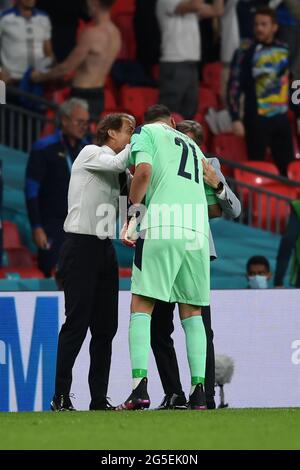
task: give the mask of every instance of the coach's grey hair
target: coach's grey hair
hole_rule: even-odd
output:
[[[73,109],[76,107],[81,107],[88,111],[88,104],[85,100],[77,98],[71,98],[63,103],[60,107],[59,111],[60,117],[65,116],[66,116],[70,117]]]

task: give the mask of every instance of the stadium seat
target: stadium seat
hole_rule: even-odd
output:
[[[212,108],[217,109],[219,105],[217,96],[215,92],[211,89],[207,87],[201,86],[199,88],[199,101],[198,108],[197,112],[200,113],[205,114],[209,108]]]
[[[269,195],[265,193],[253,192],[252,218],[253,226],[277,233],[282,233],[284,231],[290,212],[290,201],[296,198],[297,194],[294,188],[281,184],[271,183],[273,184],[266,184],[260,187],[266,191],[278,194],[289,198],[289,200],[278,199],[274,196]]]
[[[209,150],[214,155],[222,157],[230,161],[244,163],[248,159],[246,146],[244,138],[236,136],[230,133],[225,133],[212,136],[212,141]],[[229,167],[223,164],[222,169],[225,175],[230,176],[233,174],[233,170]]]
[[[118,109],[115,97],[111,89],[109,88],[104,88],[104,95],[105,111],[109,111],[116,112],[117,108]]]
[[[55,90],[52,95],[52,101],[53,101],[58,105],[60,105],[70,97],[71,88],[70,87],[66,87],[64,88]]]
[[[119,269],[119,277],[123,278],[127,278],[131,277],[132,273],[132,269],[131,268],[127,268],[121,267]]]
[[[300,182],[300,160],[296,160],[290,163],[289,163],[287,171],[288,178],[294,181]]]
[[[43,128],[40,135],[40,138],[50,135],[54,133],[56,129],[56,122],[55,124],[56,112],[51,108],[49,108],[46,113],[46,120]]]
[[[221,90],[221,86],[222,72],[223,66],[221,62],[215,62],[211,63],[208,63],[204,65],[202,72],[202,83],[208,88],[209,88],[214,91],[214,93],[218,96],[220,96]]]
[[[17,248],[13,248],[7,249],[5,250],[7,255],[8,265],[7,267],[12,268],[31,268],[35,267],[34,264],[32,257],[29,250],[25,247],[21,247]]]
[[[17,225],[9,221],[3,221],[3,248],[4,250],[8,250],[22,247],[22,245],[19,232]]]
[[[299,182],[300,184],[300,160],[296,160],[290,163],[289,163],[287,171],[288,178],[296,182]],[[300,188],[297,188],[297,198],[300,198]]]
[[[121,13],[134,14],[135,10],[135,0],[117,0],[112,7],[111,12],[112,18]]]
[[[259,186],[271,184],[276,183],[271,177],[263,176],[244,170],[236,168],[233,173],[234,178],[237,182],[244,183],[248,184],[252,186]],[[267,172],[274,175],[279,175],[279,171],[276,165],[270,162],[260,161],[248,161],[243,164],[249,167],[263,171]],[[248,207],[249,193],[252,192],[250,188],[243,187],[242,185],[237,185],[236,190],[239,196],[239,198],[244,208]]]
[[[120,30],[122,38],[122,46],[121,51],[117,59],[126,60],[136,60],[136,42],[133,21],[133,15],[125,12],[114,16],[113,19],[114,22]]]
[[[144,113],[148,107],[152,105],[157,103],[158,99],[158,89],[149,87],[131,87],[127,85],[123,85],[120,90],[120,106],[124,112],[125,111],[134,115],[139,125],[142,122]]]
[[[8,267],[10,268],[0,268],[0,279],[6,279],[13,275],[17,274],[20,278],[28,279],[31,278],[40,279],[44,278],[44,276],[42,272],[37,268],[14,268]]]
[[[251,185],[258,186],[266,184],[274,183],[274,180],[265,176],[258,175],[254,173],[244,170],[238,169],[234,169],[234,178],[239,182],[243,182]],[[245,165],[254,169],[264,171],[274,175],[279,175],[279,171],[276,165],[272,163],[263,161],[246,161]]]

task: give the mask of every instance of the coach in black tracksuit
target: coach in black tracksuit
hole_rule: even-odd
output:
[[[171,336],[174,330],[173,319],[173,315],[175,304],[159,301],[157,301],[152,315],[151,328],[151,345],[165,394],[164,398],[158,409],[180,408],[184,408],[186,404],[186,400],[181,384],[176,354]],[[212,173],[212,180],[206,181],[209,185],[211,181],[217,182],[216,194],[223,213],[232,219],[240,216],[241,206],[239,201],[227,184],[225,178],[221,172],[219,160],[215,157],[208,159],[214,170]],[[211,325],[211,317],[210,306],[201,307],[202,313],[202,317],[205,328],[207,340],[207,352],[205,382],[205,389],[207,405],[209,409],[215,408],[214,394],[215,378],[215,360],[213,340],[213,331]],[[178,130],[190,136],[200,146],[203,139],[202,129],[199,123],[192,121],[184,121],[176,126]],[[212,236],[210,231],[210,255],[212,261],[217,257]]]
[[[65,310],[66,318],[59,335],[55,384],[55,394],[50,405],[53,411],[74,410],[69,396],[72,382],[72,369],[89,328],[91,333],[90,351],[89,385],[91,397],[90,410],[109,410],[113,408],[106,399],[111,360],[112,342],[117,330],[118,318],[118,290],[119,284],[117,259],[111,239],[114,233],[119,198],[121,190],[119,176],[125,170],[129,155],[129,141],[135,125],[130,117],[125,114],[113,114],[105,117],[98,126],[98,145],[87,145],[80,153],[73,164],[68,196],[68,214],[64,224],[66,235],[58,265],[57,276],[65,292]]]

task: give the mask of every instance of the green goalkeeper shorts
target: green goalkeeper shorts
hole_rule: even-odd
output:
[[[175,302],[199,306],[210,305],[210,269],[209,242],[206,236],[190,230],[182,229],[184,235],[176,239],[172,233],[170,238],[165,232],[166,238],[162,237],[162,230],[175,229],[171,227],[147,228],[144,239],[140,237],[137,241],[131,281],[131,293],[168,302]]]

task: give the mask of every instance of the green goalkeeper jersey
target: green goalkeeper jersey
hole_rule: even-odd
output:
[[[148,213],[144,216],[140,229],[165,226],[176,226],[202,233],[208,236],[208,214],[207,205],[217,204],[217,200],[213,189],[203,182],[203,169],[201,161],[205,157],[199,148],[191,138],[163,123],[154,123],[145,125],[137,130],[131,140],[131,150],[130,165],[137,166],[142,163],[149,163],[152,167],[151,179],[146,192],[145,204]]]

